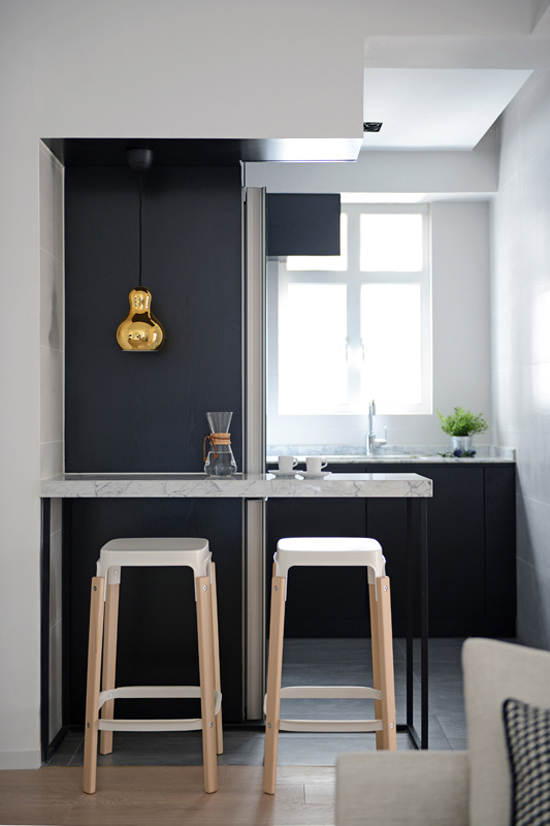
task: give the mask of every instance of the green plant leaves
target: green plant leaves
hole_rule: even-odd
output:
[[[488,429],[488,424],[482,416],[482,414],[475,414],[460,407],[455,407],[453,413],[444,417],[439,410],[437,412],[440,419],[442,430],[449,435],[454,436],[469,436],[484,432]]]

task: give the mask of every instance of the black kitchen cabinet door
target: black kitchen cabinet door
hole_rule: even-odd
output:
[[[515,465],[454,464],[434,465],[385,465],[369,465],[371,472],[397,472],[418,473],[433,480],[433,498],[428,501],[428,558],[429,630],[431,636],[514,636],[516,608],[515,545]],[[387,572],[391,579],[392,595],[392,614],[394,634],[401,637],[405,631],[406,567],[407,557],[404,502],[397,500],[372,500],[367,500],[367,533],[381,541],[387,561]],[[413,571],[413,580],[416,593],[420,586],[418,571]]]
[[[453,636],[453,624],[462,625],[466,633],[476,633],[476,627],[480,628],[485,616],[484,515],[484,471],[482,466],[451,465],[430,468],[426,474],[432,478],[434,483],[434,498],[428,506],[429,600],[430,622],[444,636]]]

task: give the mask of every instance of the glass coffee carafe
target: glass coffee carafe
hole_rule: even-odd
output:
[[[205,463],[204,470],[207,475],[218,476],[229,476],[238,471],[231,447],[229,428],[233,412],[208,412],[206,415],[211,432],[204,440],[203,448]],[[207,454],[206,450],[206,441],[211,443]]]

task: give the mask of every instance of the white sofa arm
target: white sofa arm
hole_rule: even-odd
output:
[[[467,751],[379,751],[370,753],[356,753],[340,754],[337,763],[336,803],[336,826],[403,826],[408,823],[423,826],[469,826],[469,757]]]

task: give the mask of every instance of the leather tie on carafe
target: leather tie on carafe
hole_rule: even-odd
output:
[[[206,442],[210,441],[212,447],[214,452],[214,458],[218,458],[218,454],[215,445],[231,445],[230,433],[225,432],[221,433],[217,432],[213,432],[204,438],[203,445],[203,458],[205,462],[207,458],[206,449]]]

